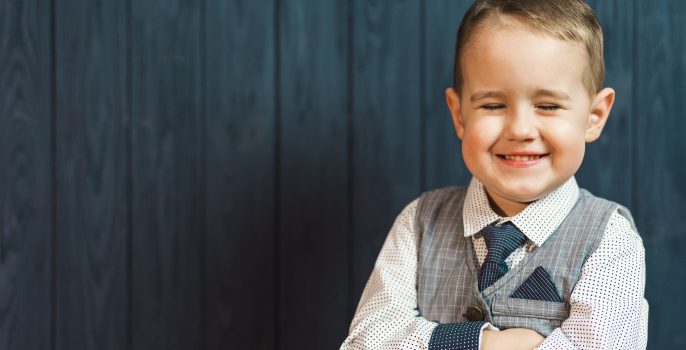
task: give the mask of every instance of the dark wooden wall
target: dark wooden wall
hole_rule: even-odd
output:
[[[334,349],[342,341],[371,268],[396,214],[423,190],[468,182],[442,93],[451,82],[454,33],[469,0],[320,1],[150,0],[0,0],[0,349]],[[591,191],[631,207],[647,250],[647,298],[651,304],[649,349],[682,348],[686,343],[680,320],[686,306],[686,172],[686,120],[681,102],[686,96],[686,2],[679,0],[592,0],[605,29],[608,73],[607,83],[618,91],[618,101],[602,139],[590,146],[577,181]]]

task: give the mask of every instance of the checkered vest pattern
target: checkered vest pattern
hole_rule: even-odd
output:
[[[627,218],[635,229],[632,216],[627,209],[617,204],[594,196],[583,188],[575,205],[566,218],[542,246],[530,251],[523,260],[492,285],[479,293],[478,278],[480,268],[470,237],[464,238],[462,216],[466,189],[462,187],[449,187],[423,193],[420,197],[416,215],[417,249],[418,253],[417,288],[418,308],[423,318],[440,323],[462,322],[468,321],[467,316],[476,306],[482,311],[485,319],[501,329],[519,327],[533,329],[546,337],[569,316],[569,297],[580,276],[583,264],[601,242],[607,223],[615,210]],[[548,271],[564,302],[556,302],[510,298],[512,294],[539,265]]]

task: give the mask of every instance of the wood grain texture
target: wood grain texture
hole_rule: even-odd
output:
[[[249,349],[264,350],[276,348],[276,291],[275,210],[275,144],[276,140],[275,101],[276,86],[275,75],[275,2],[209,0],[206,7],[206,35],[207,41],[205,74],[207,78],[205,103],[207,107],[206,142],[207,205],[206,278],[207,284],[206,331],[207,349]]]
[[[127,253],[128,218],[127,187],[127,134],[128,128],[126,8],[123,3],[103,1],[55,1],[55,10],[56,128],[56,142],[57,284],[56,349],[74,350],[83,349],[124,349],[127,345],[128,314]]]
[[[50,349],[113,349],[336,349],[347,333],[350,319],[395,216],[423,190],[466,183],[471,177],[464,166],[443,94],[452,79],[455,30],[471,0],[325,1],[305,0],[101,1],[0,1],[0,287],[0,349]],[[680,101],[686,94],[686,3],[679,0],[589,0],[605,29],[607,85],[617,89],[617,102],[602,138],[589,146],[578,178],[580,186],[630,207],[646,247],[647,275],[646,296],[650,304],[649,349],[684,348],[686,339],[675,317],[686,305],[678,296],[686,292],[685,256],[686,161]]]
[[[680,267],[686,265],[686,238],[682,232],[686,224],[686,187],[684,183],[686,176],[686,140],[683,136],[686,124],[682,114],[681,102],[686,94],[686,2],[675,0],[636,1],[636,44],[638,48],[636,58],[636,121],[634,153],[636,157],[636,220],[646,248],[647,273],[646,296],[651,306],[649,329],[649,349],[683,348],[686,343],[686,336],[675,319],[675,311],[686,310],[686,300],[674,296],[686,293],[686,270]]]
[[[354,127],[353,170],[353,300],[358,301],[383,243],[395,218],[407,204],[418,196],[420,191],[420,97],[420,1],[406,1],[382,2],[359,0],[354,2],[353,53],[353,123]]]
[[[202,16],[203,2],[185,1],[133,1],[132,6],[132,40],[133,182],[132,338],[132,349],[187,349],[204,347],[204,301],[205,271],[204,254],[205,228],[205,166],[202,58],[203,43]]]
[[[48,349],[51,345],[52,295],[52,256],[51,252],[53,227],[52,200],[52,124],[51,105],[52,101],[50,13],[50,3],[46,1],[19,1],[0,2],[0,5],[0,101],[0,349]]]
[[[609,119],[600,138],[587,146],[582,166],[576,176],[579,186],[586,188],[594,194],[619,203],[633,210],[633,170],[635,158],[631,151],[634,145],[633,130],[635,114],[634,109],[634,29],[634,9],[624,0],[595,0],[589,2],[599,19],[603,28],[605,52],[606,76],[605,85],[614,88],[616,92],[616,99]]]
[[[422,163],[426,175],[423,190],[433,189],[448,186],[467,186],[471,176],[462,159],[461,143],[457,137],[445,97],[445,89],[453,85],[454,60],[456,35],[462,18],[472,2],[471,0],[447,0],[429,1],[425,0],[426,8],[424,15],[425,35],[423,39],[425,43],[423,52],[424,58],[423,65],[425,74],[422,95],[423,110],[422,115],[425,125],[423,162]]]
[[[291,0],[281,2],[279,15],[280,75],[279,79],[281,128],[280,147],[281,152],[280,175],[280,254],[279,325],[281,349],[336,349],[348,333],[349,320],[346,314],[348,310],[349,263],[348,164],[348,18],[349,9],[346,1]],[[305,328],[309,333],[303,337]]]

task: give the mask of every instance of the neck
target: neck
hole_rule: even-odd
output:
[[[512,217],[518,214],[526,208],[531,202],[517,202],[511,201],[491,195],[486,189],[486,193],[489,201],[489,204],[493,211],[497,214],[504,217]]]

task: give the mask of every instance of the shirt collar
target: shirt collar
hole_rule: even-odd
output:
[[[531,203],[523,211],[512,217],[503,217],[494,212],[490,206],[486,192],[482,183],[473,177],[468,187],[463,209],[464,236],[469,237],[479,232],[486,226],[496,221],[503,222],[510,221],[523,232],[525,236],[537,246],[541,246],[550,235],[554,232],[574,206],[579,194],[579,188],[573,175],[569,180],[547,195]]]

